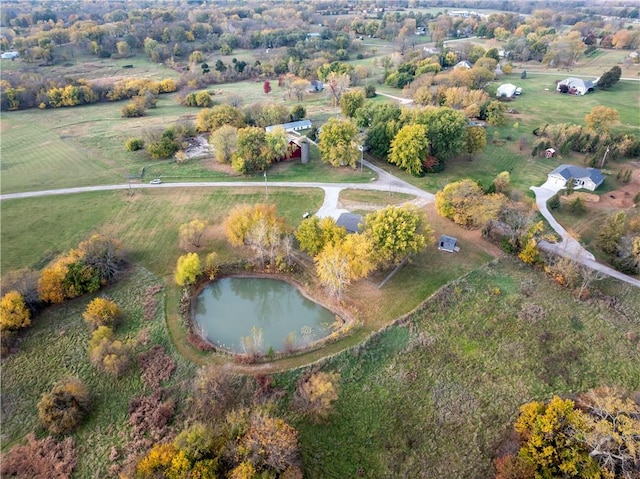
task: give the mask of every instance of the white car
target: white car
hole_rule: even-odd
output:
[[[154,179],[150,181],[150,185],[151,184],[155,185],[160,184],[162,183],[161,179]]]

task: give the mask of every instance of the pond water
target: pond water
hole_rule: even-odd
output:
[[[294,348],[299,349],[331,333],[336,317],[334,313],[304,297],[295,286],[283,281],[265,278],[230,278],[221,279],[211,283],[204,288],[197,298],[194,311],[194,322],[200,327],[202,332],[212,343],[234,352],[254,352],[267,353],[271,347],[276,352]]]

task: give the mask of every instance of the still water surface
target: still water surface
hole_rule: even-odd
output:
[[[261,353],[266,353],[271,347],[275,351],[283,351],[286,339],[292,332],[295,336],[295,347],[300,348],[331,333],[331,326],[335,321],[334,313],[304,297],[295,286],[283,281],[265,278],[223,278],[206,286],[197,298],[194,319],[203,329],[206,335],[211,342],[234,352],[243,352],[242,338],[253,337],[252,328],[262,333]]]

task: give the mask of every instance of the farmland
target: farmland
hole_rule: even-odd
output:
[[[123,118],[122,107],[130,100],[106,101],[71,107],[52,107],[43,91],[41,107],[1,112],[1,194],[87,186],[99,187],[93,192],[1,200],[0,269],[3,275],[27,268],[36,274],[96,232],[120,243],[127,261],[116,281],[101,290],[58,304],[38,304],[37,315],[2,359],[2,453],[23,442],[26,434],[46,435],[36,406],[42,394],[63,377],[78,376],[91,390],[91,408],[84,422],[72,433],[79,461],[71,477],[129,477],[122,467],[134,465],[155,443],[151,434],[134,448],[131,398],[153,394],[142,378],[141,353],[160,345],[177,369],[159,388],[175,403],[176,413],[162,439],[167,441],[201,419],[195,416],[194,379],[210,365],[218,374],[239,374],[256,382],[252,405],[229,393],[246,416],[250,408],[279,417],[295,427],[303,477],[433,477],[486,479],[495,473],[494,459],[514,450],[513,424],[523,403],[559,396],[573,398],[600,385],[640,391],[640,290],[617,280],[596,278],[581,296],[544,270],[551,262],[529,267],[506,253],[510,245],[489,243],[480,229],[466,229],[438,215],[429,195],[420,196],[421,212],[433,234],[424,250],[410,256],[401,268],[378,269],[347,287],[342,297],[331,297],[321,283],[314,258],[293,248],[294,265],[260,270],[298,284],[306,295],[345,313],[354,321],[320,348],[283,355],[264,352],[256,359],[200,350],[185,324],[184,291],[175,281],[178,257],[194,250],[202,260],[213,252],[221,270],[251,274],[258,269],[248,249],[229,244],[225,221],[236,205],[273,204],[291,232],[323,205],[324,191],[319,187],[274,187],[271,182],[355,184],[341,190],[335,207],[362,214],[415,199],[392,189],[392,178],[365,168],[334,167],[322,161],[319,149],[312,143],[309,163],[282,161],[244,175],[215,160],[211,147],[192,159],[171,154],[157,160],[146,150],[126,151],[127,139],[156,139],[168,126],[193,124],[202,108],[185,106],[188,93],[208,92],[214,105],[234,105],[248,124],[256,124],[250,108],[255,105],[302,106],[315,127],[343,115],[329,92],[304,92],[300,101],[287,93],[285,81],[316,79],[318,68],[339,58],[367,75],[352,79],[350,89],[374,85],[377,91],[402,98],[407,92],[385,85],[383,72],[394,71],[408,58],[426,58],[442,8],[416,8],[409,17],[403,10],[363,18],[381,28],[379,36],[356,32],[359,13],[315,14],[313,5],[291,3],[248,10],[242,6],[192,5],[184,12],[170,1],[131,13],[133,21],[119,11],[96,13],[96,27],[105,19],[110,33],[94,41],[93,21],[75,26],[87,34],[52,46],[52,61],[1,60],[3,73],[22,73],[27,82],[56,77],[72,84],[110,85],[123,79],[176,80],[176,91],[159,94],[141,117]],[[531,154],[536,127],[560,123],[585,125],[585,117],[595,106],[606,105],[620,113],[611,132],[640,136],[638,64],[629,61],[629,49],[599,48],[593,56],[578,54],[572,67],[551,68],[538,61],[512,61],[513,70],[485,86],[491,97],[500,83],[511,82],[524,92],[504,105],[510,110],[503,125],[486,127],[486,148],[477,154],[454,154],[442,172],[413,176],[368,151],[362,158],[428,193],[437,193],[449,183],[470,177],[489,192],[497,173],[510,172],[506,197],[534,209],[531,185],[542,185],[550,171],[563,162],[586,166],[594,155],[568,151],[551,158]],[[624,209],[629,233],[639,217],[630,199],[640,181],[637,158],[622,157],[606,162],[604,183],[579,212],[568,205],[571,197],[563,198],[555,217],[602,262],[612,259],[597,249],[597,232],[611,214]],[[114,336],[130,347],[131,367],[118,378],[99,370],[90,359],[90,332],[82,316],[89,302],[98,295],[113,299],[124,312]],[[324,419],[300,411],[298,403],[301,381],[316,372],[339,373],[337,398]],[[624,78],[608,90],[577,96],[556,93],[555,82],[572,75],[591,79],[621,64]],[[180,238],[180,226],[197,218],[206,223],[199,247]],[[22,17],[14,17],[10,33],[58,31],[58,23],[22,26]],[[435,242],[442,234],[457,237],[458,253],[439,251]],[[459,40],[488,49],[506,45],[502,40],[477,37]],[[443,64],[430,89],[448,86],[452,64]],[[145,183],[144,187],[100,192],[99,186]],[[571,25],[559,25],[547,42],[571,32]],[[265,468],[251,477],[291,477]],[[379,94],[366,102],[397,104],[395,99]],[[232,413],[216,418],[225,430],[233,419]],[[383,185],[378,191],[357,189],[357,184]],[[349,144],[366,145],[366,130]],[[220,396],[212,397],[209,409],[217,414]],[[427,36],[412,33],[422,24],[430,28]],[[32,38],[32,55],[45,48]],[[625,181],[621,172],[632,169],[632,182]],[[199,51],[203,58],[193,61],[190,52]],[[212,183],[182,187],[172,183]],[[218,477],[239,477],[226,470]],[[428,61],[444,62],[444,53]],[[99,1],[88,10],[106,8]],[[149,302],[157,307],[148,318]],[[235,437],[235,449],[246,447]],[[158,177],[161,186],[147,184]]]

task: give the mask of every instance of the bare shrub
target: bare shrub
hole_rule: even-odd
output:
[[[0,474],[4,477],[13,477],[35,479],[69,479],[78,461],[73,438],[69,437],[60,442],[51,437],[47,437],[40,440],[36,439],[34,433],[26,436],[27,444],[16,446],[8,453],[2,456],[0,463]]]
[[[518,319],[528,322],[534,323],[545,319],[546,315],[546,311],[543,307],[533,303],[527,302],[523,304],[522,308],[518,314]]]
[[[226,412],[243,404],[250,404],[253,394],[253,388],[246,378],[229,372],[216,366],[210,365],[200,369],[194,381],[194,415],[206,422],[212,423],[217,421]]]
[[[159,284],[150,286],[146,289],[144,298],[143,303],[143,319],[147,321],[153,320],[157,314],[158,306],[158,300],[153,296],[162,290],[163,286]]]
[[[168,380],[175,369],[175,361],[169,356],[165,352],[162,346],[156,345],[148,351],[138,355],[138,364],[142,372],[141,379],[146,386],[154,389],[158,388],[161,382]]]
[[[157,441],[163,438],[167,431],[167,427],[175,412],[175,404],[172,398],[165,398],[165,392],[161,389],[157,389],[152,395],[132,398],[129,405],[129,421],[133,428],[134,438],[140,438],[147,434],[149,434],[153,440]]]

